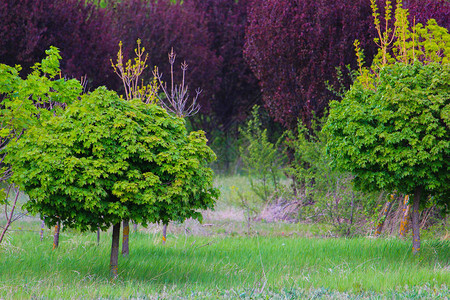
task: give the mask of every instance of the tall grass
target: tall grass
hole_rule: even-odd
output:
[[[16,232],[8,237],[8,242],[0,246],[0,298],[27,298],[34,297],[67,298],[142,297],[146,295],[202,295],[206,297],[231,291],[245,291],[257,294],[272,291],[315,291],[322,289],[339,292],[384,294],[409,291],[407,287],[430,287],[428,293],[446,291],[449,298],[448,285],[450,281],[450,243],[445,241],[424,241],[421,256],[412,256],[409,242],[396,239],[337,239],[297,238],[281,236],[240,236],[236,237],[218,236],[211,237],[178,235],[171,238],[166,246],[160,245],[160,236],[139,232],[130,237],[131,252],[129,258],[119,260],[119,280],[110,282],[108,269],[110,245],[110,236],[104,233],[101,244],[97,247],[95,234],[82,234],[75,232],[62,232],[60,249],[52,251],[50,235],[43,243],[39,242],[39,234],[32,232]]]
[[[113,282],[109,278],[110,233],[102,233],[101,244],[97,246],[95,233],[81,233],[71,230],[61,232],[60,248],[52,252],[52,238],[50,230],[46,229],[44,242],[39,241],[40,222],[36,218],[14,223],[4,243],[0,245],[0,299],[47,298],[68,299],[91,298],[252,298],[272,299],[337,298],[435,298],[448,299],[450,295],[450,241],[437,239],[430,234],[423,240],[422,253],[418,256],[411,255],[411,240],[358,238],[351,239],[323,238],[328,230],[325,225],[252,222],[252,235],[248,236],[240,221],[219,220],[206,220],[214,226],[194,228],[190,221],[184,224],[171,224],[167,245],[161,245],[161,236],[156,227],[130,235],[130,256],[119,260],[119,279]],[[223,191],[217,210],[227,209],[237,203],[232,187],[245,191],[251,190],[246,176],[218,177],[215,184]],[[191,225],[193,230],[186,230]]]

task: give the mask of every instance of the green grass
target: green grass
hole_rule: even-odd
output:
[[[11,231],[6,242],[0,246],[0,298],[111,298],[146,297],[177,298],[247,298],[308,298],[312,297],[335,298],[361,297],[372,298],[393,296],[397,297],[422,298],[450,297],[449,285],[450,279],[450,242],[428,240],[423,242],[421,256],[412,256],[410,248],[412,242],[395,239],[372,239],[366,238],[344,239],[305,238],[295,236],[272,236],[268,230],[265,236],[188,236],[183,234],[169,235],[166,246],[160,245],[160,234],[150,234],[143,231],[132,234],[130,240],[131,256],[119,260],[120,278],[115,281],[109,281],[110,234],[103,233],[100,245],[96,246],[96,234],[81,234],[73,231],[63,232],[59,249],[52,251],[52,238],[47,231],[45,240],[40,243],[38,232]],[[27,223],[25,229],[35,229],[39,227],[39,223]]]
[[[245,220],[222,218],[213,215],[204,221],[209,225],[204,227],[193,221],[170,225],[167,246],[161,245],[160,227],[151,227],[132,234],[130,240],[131,253],[129,257],[119,259],[119,279],[114,281],[109,280],[110,233],[102,233],[101,244],[97,246],[95,233],[80,233],[70,230],[61,233],[60,248],[52,252],[52,237],[50,229],[46,229],[44,242],[39,241],[40,222],[35,218],[26,218],[13,224],[5,242],[0,247],[0,299],[46,298],[55,299],[108,299],[127,298],[150,299],[215,299],[219,298],[252,299],[302,299],[309,298],[332,299],[382,299],[386,298],[429,299],[450,299],[450,241],[443,236],[449,236],[445,226],[423,232],[422,253],[418,256],[411,255],[411,240],[402,240],[395,238],[374,239],[363,237],[351,239],[329,238],[330,226],[324,224],[251,222],[251,236],[246,235],[247,228]],[[219,212],[231,209],[231,214],[239,211],[239,202],[232,186],[242,191],[250,191],[250,184],[246,176],[217,177],[216,182],[222,193],[216,208]]]

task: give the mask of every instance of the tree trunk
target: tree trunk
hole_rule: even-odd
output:
[[[413,254],[418,254],[420,250],[420,233],[419,214],[419,210],[420,198],[422,190],[422,188],[418,186],[415,190],[413,201],[412,221],[413,239]]]
[[[118,259],[119,249],[120,229],[121,225],[119,221],[117,224],[113,225],[112,242],[111,250],[110,267],[110,276],[115,280],[118,276]]]
[[[45,222],[43,219],[41,222],[40,236],[40,240],[42,243],[44,236]]]
[[[381,233],[386,219],[391,207],[394,200],[394,194],[391,194],[390,197],[390,201],[387,202],[384,207],[380,220],[377,225],[375,232],[375,236],[379,236]]]
[[[129,255],[129,220],[123,220],[123,230],[122,249],[122,254],[125,258],[126,257]]]
[[[100,241],[100,227],[98,227],[97,232],[97,247],[99,245]]]
[[[162,239],[162,243],[164,246],[166,242],[167,230],[167,226],[169,225],[165,224],[163,226],[163,231],[162,235],[163,234]]]
[[[351,212],[349,226],[347,232],[347,236],[350,236],[351,230],[351,228],[353,224],[354,207],[354,194],[352,191],[351,202]]]
[[[405,237],[408,230],[409,225],[410,211],[409,199],[409,195],[406,195],[404,199],[403,209],[403,213],[402,220],[401,220],[399,233],[401,238],[403,238]]]
[[[7,217],[7,222],[0,236],[0,243],[1,243],[7,231],[13,220],[14,212],[18,199],[20,193],[18,189],[11,209],[10,215],[8,216]],[[7,215],[7,204],[5,204],[5,214]],[[8,190],[8,194],[9,196],[9,192]]]
[[[60,223],[59,220],[55,226],[54,239],[53,246],[53,250],[57,249],[59,245],[60,226]]]

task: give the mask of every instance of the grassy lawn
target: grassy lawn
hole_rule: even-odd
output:
[[[130,237],[130,256],[119,260],[120,278],[114,282],[109,280],[110,233],[103,233],[101,243],[97,246],[95,233],[62,232],[59,250],[52,251],[52,236],[47,229],[44,241],[40,242],[38,233],[29,231],[11,231],[5,243],[0,246],[0,298],[156,298],[288,298],[368,298],[389,297],[412,298],[437,298],[448,299],[450,278],[450,241],[424,240],[421,256],[414,257],[410,252],[411,242],[397,239],[373,239],[364,237],[351,239],[323,238],[307,238],[296,235],[285,235],[273,234],[272,224],[260,224],[260,230],[266,230],[254,236],[217,234],[210,228],[211,234],[194,235],[185,233],[185,225],[170,225],[179,229],[174,228],[165,247],[160,242],[160,235],[149,229],[142,228]],[[13,230],[35,230],[40,227],[38,222],[16,223]]]
[[[56,250],[52,250],[53,235],[50,229],[46,229],[43,242],[39,238],[40,221],[34,217],[28,217],[14,223],[0,247],[0,299],[48,298],[53,299],[119,299],[124,298],[145,299],[289,299],[450,299],[450,242],[448,238],[448,225],[439,231],[423,231],[422,253],[418,256],[411,255],[411,239],[361,237],[349,239],[330,237],[330,227],[324,224],[251,222],[250,229],[237,199],[236,190],[249,191],[249,180],[243,176],[221,177],[217,184],[222,193],[215,212],[203,212],[205,219],[203,225],[191,219],[182,224],[173,223],[169,227],[167,245],[161,245],[161,226],[151,225],[147,228],[141,227],[130,235],[130,257],[119,257],[119,279],[111,281],[109,277],[109,259],[111,243],[111,232],[103,233],[98,246],[95,233],[80,233],[73,230],[61,232],[60,247]],[[22,195],[20,205],[28,199]],[[4,219],[0,218],[0,224],[4,224]]]

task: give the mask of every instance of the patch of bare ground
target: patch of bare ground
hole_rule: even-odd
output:
[[[294,201],[288,201],[282,198],[279,198],[265,205],[265,206],[259,215],[255,219],[255,221],[261,221],[263,220],[270,223],[277,222],[297,222],[298,211],[302,203],[300,200]]]

